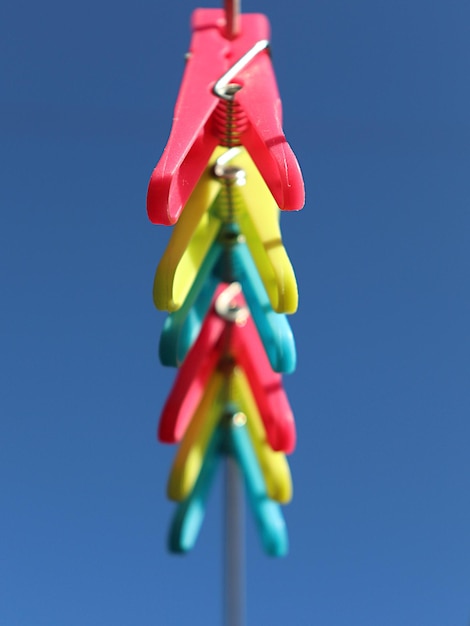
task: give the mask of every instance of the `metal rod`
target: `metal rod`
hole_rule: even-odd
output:
[[[245,579],[244,574],[245,564],[244,509],[244,498],[242,481],[236,461],[228,455],[226,459],[225,490],[226,503],[225,512],[225,591],[224,622],[225,626],[245,626]]]
[[[226,17],[226,36],[228,39],[232,39],[236,37],[240,32],[240,22],[241,4],[241,0],[224,0],[225,13]]]
[[[218,97],[225,100],[230,101],[234,100],[237,91],[242,88],[241,85],[230,85],[230,81],[261,52],[269,47],[269,40],[259,40],[238,60],[219,78],[213,87],[212,92]],[[232,90],[228,88],[232,86]]]

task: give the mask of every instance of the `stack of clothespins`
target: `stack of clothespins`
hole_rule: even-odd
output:
[[[269,23],[263,14],[240,14],[235,28],[223,9],[197,9],[192,16],[193,34],[169,140],[150,181],[147,200],[148,217],[155,224],[175,225],[171,239],[156,272],[153,298],[158,309],[169,311],[160,340],[159,353],[162,364],[180,368],[160,418],[158,436],[163,443],[180,443],[168,482],[168,496],[179,503],[170,529],[169,548],[182,553],[193,548],[203,520],[207,495],[220,457],[229,454],[239,466],[264,549],[269,555],[285,555],[289,541],[280,505],[289,501],[293,492],[286,455],[294,449],[296,437],[294,418],[282,384],[282,373],[293,372],[296,362],[295,343],[286,315],[296,311],[298,298],[295,276],[282,242],[279,224],[279,210],[299,210],[304,204],[304,187],[299,165],[282,132],[281,104],[269,52]]]

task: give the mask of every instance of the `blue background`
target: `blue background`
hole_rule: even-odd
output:
[[[272,23],[273,60],[284,105],[285,132],[301,163],[307,187],[307,204],[302,212],[282,215],[284,240],[297,274],[301,296],[299,312],[291,318],[299,352],[298,370],[284,381],[298,423],[298,447],[291,460],[296,495],[285,511],[291,541],[290,557],[277,562],[263,555],[251,518],[247,515],[247,624],[343,626],[444,626],[470,623],[470,331],[470,118],[470,4],[465,0],[373,0],[279,3],[245,0],[244,11],[267,13]],[[169,229],[149,224],[144,206],[148,180],[166,142],[190,36],[189,17],[195,3],[140,0],[130,3],[9,0],[0,8],[0,275],[1,279],[0,342],[0,626],[165,626],[220,624],[222,611],[222,482],[217,483],[196,550],[185,558],[168,556],[164,542],[174,506],[165,499],[166,478],[176,449],[155,442],[156,421],[175,374],[158,364],[156,346],[165,316],[154,309],[151,294],[154,270],[168,240]]]

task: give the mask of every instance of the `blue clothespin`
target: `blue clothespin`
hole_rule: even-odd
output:
[[[191,550],[194,546],[204,519],[206,504],[212,481],[221,456],[229,454],[235,459],[243,475],[249,501],[258,529],[264,550],[270,556],[285,556],[288,551],[288,538],[286,525],[279,504],[268,498],[265,482],[244,423],[239,418],[245,416],[239,413],[235,405],[227,404],[221,420],[214,432],[206,452],[199,476],[189,496],[178,506],[170,528],[168,543],[171,552],[182,553]]]
[[[187,351],[196,337],[203,319],[209,307],[214,291],[220,282],[240,282],[247,303],[268,357],[274,371],[288,373],[294,371],[296,363],[296,351],[292,331],[285,315],[274,312],[265,289],[237,222],[222,224],[218,236],[209,250],[197,276],[181,308],[169,315],[165,323],[160,340],[159,353],[162,364],[176,366],[183,361]]]

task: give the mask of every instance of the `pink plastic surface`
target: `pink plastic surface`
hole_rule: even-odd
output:
[[[219,366],[224,356],[230,355],[236,364],[244,369],[252,389],[266,432],[266,436],[273,450],[281,450],[287,453],[293,452],[296,441],[296,432],[293,414],[282,385],[282,376],[272,371],[268,360],[252,319],[249,317],[245,325],[241,326],[219,317],[213,305],[202,326],[198,338],[191,349],[178,372],[172,389],[161,414],[158,431],[158,437],[162,442],[173,443],[180,441],[202,397],[206,384],[215,368]],[[237,304],[244,307],[245,301],[240,293],[235,299]],[[221,285],[215,295],[214,302],[219,294],[225,289],[227,285]]]
[[[169,139],[162,156],[150,179],[147,198],[148,217],[153,223],[170,225],[175,223],[219,141],[212,116],[220,99],[212,93],[212,88],[225,72],[260,40],[269,39],[269,22],[262,14],[241,14],[241,34],[231,41],[225,38],[225,12],[221,9],[197,9],[192,16],[193,34],[187,63],[175,108],[173,124]],[[239,103],[249,123],[239,139],[249,152],[280,208],[284,210],[300,210],[304,203],[304,185],[299,165],[282,131],[282,107],[268,49],[257,55],[232,81],[243,86],[235,95],[235,102]]]

